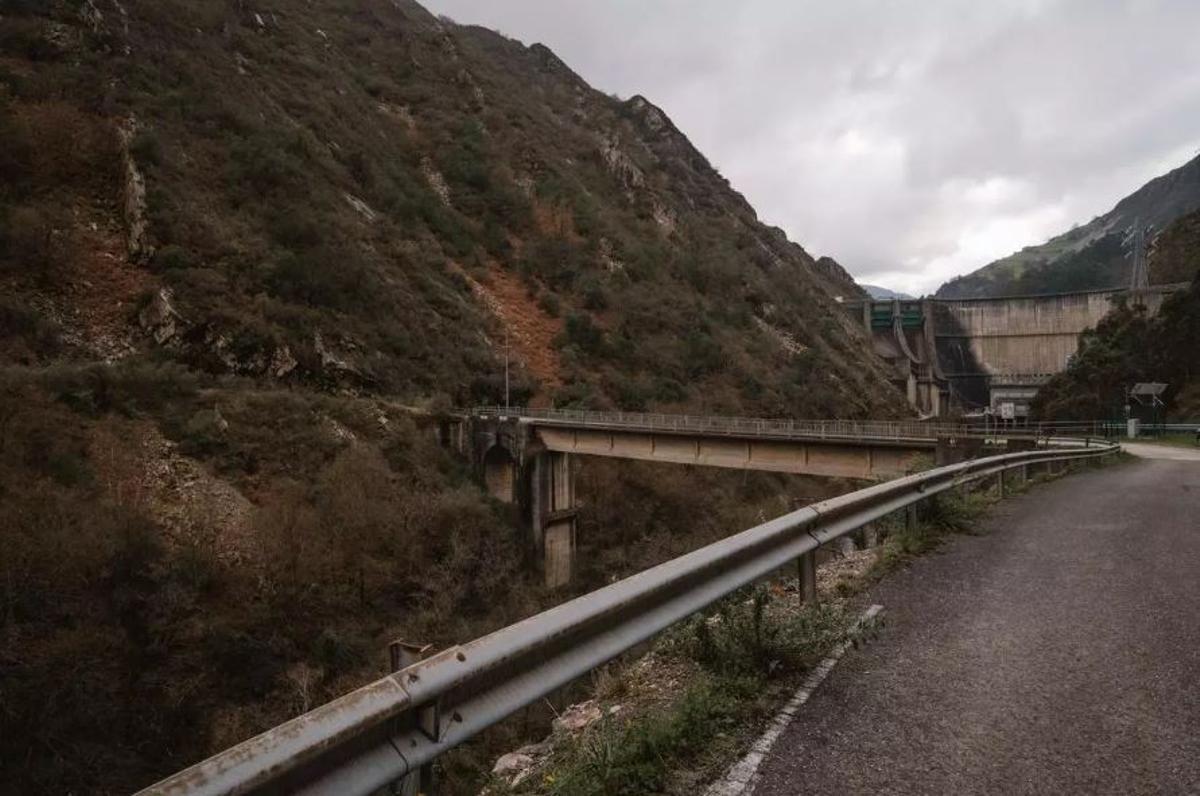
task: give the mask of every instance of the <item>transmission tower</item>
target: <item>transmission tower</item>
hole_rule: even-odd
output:
[[[1139,220],[1135,220],[1133,228],[1126,239],[1126,243],[1131,247],[1132,269],[1131,268],[1130,289],[1132,293],[1144,290],[1149,287],[1149,278],[1146,251],[1147,233],[1153,228],[1149,226],[1143,228]]]

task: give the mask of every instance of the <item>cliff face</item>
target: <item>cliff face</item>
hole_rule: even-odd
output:
[[[1200,156],[1151,181],[1120,201],[1112,210],[1041,245],[1030,247],[942,285],[936,293],[941,298],[963,298],[1065,292],[1128,286],[1132,262],[1123,240],[1136,225],[1152,227],[1152,236],[1166,233],[1176,220],[1200,209]],[[1151,277],[1157,280],[1158,275],[1152,271]]]
[[[543,45],[526,46],[488,30],[437,19],[413,2],[250,3],[92,0],[24,5],[4,20],[0,113],[10,148],[0,206],[12,244],[0,256],[7,293],[23,296],[24,325],[57,325],[71,356],[110,359],[153,350],[195,369],[331,389],[465,403],[499,400],[505,340],[518,366],[514,400],[796,415],[873,414],[898,410],[873,357],[834,307],[834,296],[861,294],[846,273],[831,260],[816,261],[776,229],[768,227],[661,110],[640,95],[621,102],[592,89]],[[27,364],[46,361],[50,351],[35,339],[11,333],[4,349]],[[40,158],[67,162],[50,180]],[[41,150],[57,139],[61,157]]]

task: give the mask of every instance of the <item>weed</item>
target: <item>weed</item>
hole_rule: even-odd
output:
[[[723,676],[771,676],[801,670],[812,665],[835,643],[844,637],[847,624],[844,608],[839,603],[823,603],[807,606],[799,612],[771,611],[772,592],[765,585],[752,588],[748,599],[730,599],[721,602],[714,613],[694,619],[691,624],[692,643],[686,652],[708,669]]]
[[[761,679],[752,676],[732,677],[705,676],[699,679],[666,711],[649,713],[627,722],[615,717],[606,717],[568,749],[544,775],[538,789],[559,796],[636,796],[663,793],[673,769],[700,755],[717,734],[739,723],[746,715],[748,705],[761,690]]]

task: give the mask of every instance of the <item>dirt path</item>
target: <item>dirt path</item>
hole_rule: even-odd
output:
[[[1200,793],[1200,476],[1200,463],[1151,459],[1072,476],[1001,503],[982,525],[983,535],[960,538],[881,583],[869,597],[886,605],[889,622],[878,641],[848,655],[798,716],[763,765],[757,796],[833,793],[946,794]]]

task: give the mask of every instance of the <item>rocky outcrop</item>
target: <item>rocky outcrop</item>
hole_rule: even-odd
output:
[[[444,206],[450,207],[451,203],[449,186],[430,158],[426,157],[421,160],[420,170],[428,185]]]
[[[156,291],[138,313],[138,324],[158,345],[163,346],[178,344],[184,325],[183,318],[175,308],[173,302],[173,295],[169,288],[164,287]]]
[[[148,230],[146,218],[146,192],[145,179],[138,166],[132,152],[132,142],[138,131],[138,122],[132,117],[118,128],[124,169],[124,178],[122,194],[122,206],[127,238],[127,247],[130,258],[139,262],[146,260],[153,254],[153,249],[148,240]]]
[[[618,139],[615,135],[609,134],[601,137],[598,145],[598,149],[602,162],[609,173],[613,176],[628,190],[641,189],[645,184],[645,175],[632,159],[622,150]]]

